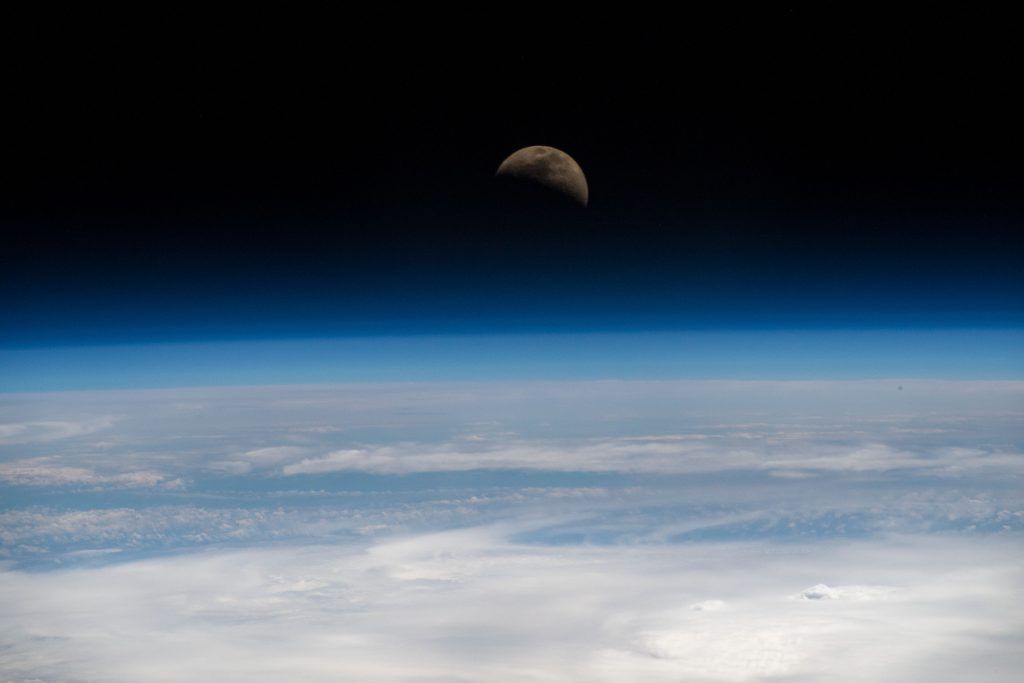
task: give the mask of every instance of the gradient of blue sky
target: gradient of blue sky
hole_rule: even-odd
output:
[[[484,379],[498,380],[519,379],[734,378],[745,379],[950,378],[1018,378],[1024,375],[1024,332],[1016,330],[971,329],[965,330],[821,330],[549,334],[429,335],[302,340],[242,340],[215,342],[38,347],[0,349],[0,391],[179,386]]]

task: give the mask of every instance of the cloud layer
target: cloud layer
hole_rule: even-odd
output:
[[[580,681],[765,681],[769,680],[1010,681],[1019,673],[1024,606],[1020,547],[963,538],[895,539],[824,545],[702,544],[666,547],[553,547],[510,543],[513,524],[405,536],[367,544],[270,548],[180,556],[88,569],[31,574],[10,572],[0,575],[0,598],[5,606],[0,661],[8,675],[61,680],[143,680]],[[818,581],[836,581],[836,588],[798,589]]]
[[[895,681],[1010,681],[1024,666],[1024,562],[1024,382],[595,382],[282,387],[0,395],[0,669],[3,680],[444,681]]]

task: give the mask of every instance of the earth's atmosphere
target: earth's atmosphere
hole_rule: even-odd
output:
[[[608,681],[967,680],[1015,680],[1024,663],[1022,419],[1024,382],[951,380],[740,381],[644,381],[640,380],[334,385],[5,394],[0,399],[0,553],[0,668],[10,680],[111,680]]]

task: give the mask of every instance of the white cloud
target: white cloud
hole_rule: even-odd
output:
[[[840,600],[861,601],[882,599],[892,594],[898,588],[886,586],[865,586],[853,585],[832,587],[825,584],[817,584],[800,592],[798,598],[802,600]]]
[[[209,465],[210,469],[226,471],[235,474],[245,474],[255,470],[260,470],[280,465],[286,462],[297,460],[309,452],[309,448],[293,446],[272,446],[253,449],[239,455],[234,459],[230,460],[216,461]]]
[[[766,471],[774,476],[796,478],[809,476],[816,472],[861,473],[901,470],[923,470],[938,472],[986,467],[1024,473],[1024,455],[1013,452],[1001,453],[978,449],[938,449],[927,451],[904,450],[877,443],[842,445],[805,439],[781,449],[767,439],[757,444],[723,435],[717,438],[683,440],[674,435],[664,438],[652,436],[617,439],[549,442],[521,440],[499,442],[402,443],[339,450],[284,465],[280,470],[284,475],[313,474],[344,471],[357,471],[381,474],[401,474],[489,469],[528,469],[548,471],[604,472],[684,474],[742,470]],[[776,455],[782,449],[786,456]]]
[[[327,680],[449,682],[864,680],[911,681],[1012,680],[1023,667],[1022,530],[1020,427],[1024,382],[905,382],[901,393],[885,381],[862,382],[609,382],[250,388],[0,396],[0,482],[22,488],[0,515],[0,671],[13,680]],[[521,470],[442,476],[476,470]]]
[[[60,563],[73,558],[80,547],[163,550],[237,542],[260,543],[285,540],[315,539],[339,542],[351,541],[355,536],[367,537],[439,526],[471,523],[482,520],[544,510],[551,518],[577,506],[591,506],[611,497],[607,490],[593,487],[573,488],[556,487],[552,488],[530,488],[415,499],[411,501],[395,500],[390,492],[375,493],[307,491],[288,493],[307,501],[306,505],[288,507],[269,505],[258,507],[205,507],[197,505],[153,505],[143,508],[126,507],[71,510],[36,507],[0,511],[0,557]],[[321,504],[308,505],[314,499]]]
[[[845,545],[777,546],[762,543],[665,546],[563,547],[520,545],[507,539],[523,527],[501,525],[428,533],[358,545],[272,548],[166,557],[89,569],[0,573],[0,665],[8,676],[52,680],[246,680],[473,681],[764,681],[786,679],[845,681],[1013,681],[1018,673],[1020,629],[1024,615],[1020,547],[992,540],[902,538]],[[790,600],[810,576],[845,575],[859,581],[835,587],[901,586],[897,600]]]
[[[0,481],[10,484],[22,486],[70,486],[75,485],[129,488],[149,487],[182,488],[183,482],[179,479],[172,479],[161,473],[149,471],[136,471],[102,474],[86,467],[71,467],[53,463],[50,458],[35,458],[0,464]]]
[[[247,451],[244,455],[245,459],[251,462],[262,464],[272,464],[294,459],[309,451],[307,448],[286,446],[275,446],[255,449]]]
[[[812,382],[687,381],[683,382],[600,382],[372,385],[95,392],[9,396],[0,402],[0,461],[45,455],[53,466],[88,469],[107,475],[152,471],[170,479],[201,477],[216,472],[265,477],[272,472],[288,475],[354,471],[382,474],[467,471],[476,469],[667,474],[692,474],[749,470],[792,479],[831,474],[872,475],[894,472],[955,476],[982,471],[1006,474],[1024,471],[1018,440],[1024,382],[904,382],[904,392],[893,392],[888,381]],[[71,438],[105,429],[101,442]]]
[[[48,420],[0,424],[0,444],[12,444],[43,443],[91,434],[109,427],[116,422],[116,418],[112,416],[101,416],[85,420]]]

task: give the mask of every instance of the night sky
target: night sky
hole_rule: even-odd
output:
[[[916,19],[890,21],[779,11],[737,19],[692,17],[673,36],[626,30],[616,39],[582,30],[558,38],[554,28],[506,35],[490,24],[471,40],[411,31],[384,38],[351,22],[333,36],[249,37],[226,47],[216,26],[183,42],[141,34],[112,42],[67,31],[15,57],[0,196],[8,241],[3,253],[0,341],[10,346],[392,334],[722,329],[1019,328],[1024,320],[1024,174],[1013,46],[987,27],[946,17],[940,29]],[[592,200],[585,211],[525,203],[493,179],[496,166],[512,151],[531,144],[553,145],[573,155],[587,174]]]

